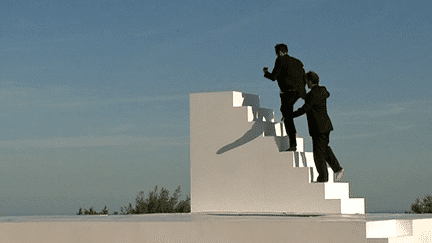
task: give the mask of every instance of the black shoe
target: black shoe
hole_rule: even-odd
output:
[[[323,183],[328,182],[328,178],[324,178],[326,179],[319,177],[317,179],[317,183]]]
[[[327,180],[323,180],[322,179],[315,181],[318,183],[324,183],[328,182],[328,178]]]
[[[292,146],[286,150],[283,150],[287,152],[292,151],[296,151],[296,149],[297,151],[296,146]]]

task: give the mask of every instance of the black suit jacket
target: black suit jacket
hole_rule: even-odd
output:
[[[297,117],[302,115],[306,113],[308,124],[309,134],[312,136],[317,135],[320,133],[328,133],[333,130],[332,124],[327,112],[327,106],[326,101],[330,94],[324,86],[314,86],[311,90],[306,96],[304,105],[293,113],[293,117]]]
[[[289,90],[296,90],[299,94],[300,97],[304,99],[306,95],[305,84],[306,86],[305,77],[305,73],[302,62],[295,58],[288,55],[283,56],[278,56],[275,62],[275,65],[272,73],[266,72],[263,76],[273,81],[277,80],[281,92],[285,92]]]

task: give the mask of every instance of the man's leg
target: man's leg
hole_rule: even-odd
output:
[[[289,138],[290,146],[290,148],[296,147],[296,130],[294,122],[294,118],[293,120],[292,115],[294,109],[294,105],[296,101],[300,98],[297,91],[288,91],[280,95],[281,99],[281,107],[280,109],[284,118],[284,123],[286,132]]]
[[[331,148],[328,144],[329,144],[329,137],[330,133],[326,133],[324,137],[325,137],[327,146],[326,147],[326,157],[325,157],[327,162],[334,172],[338,172],[342,170],[342,168],[339,163]]]
[[[325,134],[319,134],[312,136],[313,149],[313,153],[315,166],[318,172],[318,175],[317,182],[327,182],[328,180],[328,173],[326,161],[326,157],[327,147],[328,143]]]

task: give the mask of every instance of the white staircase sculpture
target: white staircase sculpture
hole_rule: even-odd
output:
[[[329,167],[329,183],[316,183],[317,172],[314,165],[312,152],[304,152],[303,139],[297,137],[298,151],[294,152],[283,152],[287,147],[287,139],[282,122],[274,122],[274,113],[271,109],[260,108],[258,95],[253,95],[235,91],[227,92],[197,93],[190,95],[190,148],[191,170],[191,212],[226,212],[263,213],[282,212],[300,214],[365,214],[365,203],[363,198],[349,198],[349,184],[345,182],[333,182],[333,172]]]

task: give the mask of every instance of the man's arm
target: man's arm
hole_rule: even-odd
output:
[[[309,111],[312,107],[313,103],[313,94],[311,94],[307,97],[306,97],[304,105],[300,108],[293,112],[293,118],[298,117],[304,114]]]
[[[277,80],[281,71],[281,64],[279,58],[277,58],[275,62],[275,65],[273,69],[272,73],[268,72],[268,70],[264,69],[264,77],[265,77],[273,81]]]

